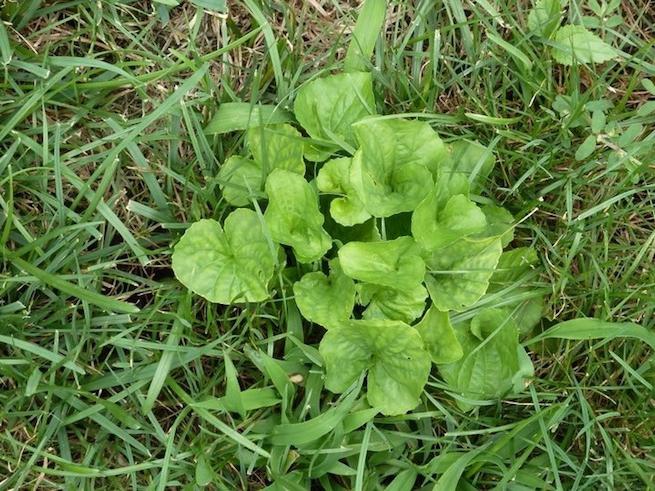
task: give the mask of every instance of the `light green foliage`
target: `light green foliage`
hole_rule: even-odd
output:
[[[247,134],[248,146],[254,158],[267,173],[275,169],[284,169],[301,175],[305,175],[305,165],[303,159],[304,143],[298,130],[288,124],[276,124],[278,125],[257,126],[250,129]]]
[[[442,205],[436,192],[433,192],[420,203],[413,212],[411,221],[412,233],[416,240],[425,250],[430,251],[447,246],[466,236],[481,232],[487,227],[487,219],[481,209],[464,195],[460,194],[453,196]]]
[[[478,193],[484,188],[486,180],[493,169],[495,162],[495,158],[489,149],[474,141],[459,140],[451,144],[450,157],[445,160],[440,170],[440,177],[438,184],[440,191],[444,196],[456,194],[468,194],[464,190],[466,180],[469,184],[469,188],[472,193]]]
[[[228,216],[222,229],[218,222],[208,219],[198,221],[189,228],[176,246],[172,259],[172,266],[177,278],[191,290],[210,301],[228,305],[234,302],[254,302],[266,300],[269,296],[268,284],[273,274],[276,261],[276,254],[266,237],[261,218],[253,211],[245,209],[237,209]]]
[[[461,311],[470,306],[480,299],[487,290],[490,278],[502,253],[502,247],[500,239],[487,238],[477,239],[464,238],[459,241],[448,246],[434,251],[425,259],[428,272],[426,276],[426,283],[431,299],[438,308],[443,311],[453,310]]]
[[[324,219],[319,210],[317,193],[301,175],[284,170],[274,170],[269,176],[266,182],[265,188],[269,201],[264,217],[270,230],[272,239],[278,243],[291,246],[299,262],[312,262],[320,259],[331,248],[331,239],[322,227]]]
[[[359,284],[358,295],[358,303],[367,307],[361,316],[365,319],[380,319],[397,320],[409,323],[420,317],[425,309],[425,304],[428,294],[424,286],[420,283],[410,289],[399,289],[367,283]]]
[[[332,260],[330,264],[330,273],[328,277],[321,272],[306,273],[293,287],[296,303],[302,315],[307,319],[329,329],[350,318],[354,307],[356,291],[354,282],[342,272],[337,260]]]
[[[337,158],[326,162],[321,168],[317,176],[316,181],[318,189],[324,193],[341,195],[330,202],[330,213],[334,220],[341,225],[348,226],[363,223],[371,217],[358,197],[355,189],[350,182],[350,175],[352,162],[352,158]]]
[[[333,142],[340,145],[344,144],[352,146],[356,143],[351,125],[365,117],[376,113],[375,100],[373,93],[371,75],[366,72],[350,72],[312,80],[301,87],[297,93],[294,105],[294,111],[298,121],[312,138]]]
[[[555,44],[552,49],[552,57],[559,63],[566,65],[572,65],[578,63],[585,64],[606,62],[617,57],[619,52],[606,43],[600,38],[582,26],[578,25],[565,25],[558,30],[555,34],[554,40]]]
[[[463,355],[463,351],[450,322],[449,315],[447,312],[443,312],[432,306],[425,314],[421,320],[415,327],[421,336],[433,362],[439,364],[452,363],[460,359]]]
[[[329,330],[321,341],[319,350],[325,362],[327,371],[326,386],[331,391],[342,392],[355,382],[363,371],[368,370],[367,388],[369,403],[386,415],[402,414],[416,407],[430,370],[430,358],[424,348],[422,339],[415,329],[402,322],[379,320],[347,321],[340,327]]]
[[[502,246],[503,248],[508,246],[512,241],[514,237],[514,229],[515,221],[513,215],[503,207],[491,204],[487,204],[482,207],[482,211],[486,218],[488,226],[487,231],[487,235],[499,237],[501,238]]]
[[[543,295],[535,295],[535,291],[526,283],[538,262],[538,258],[535,250],[527,247],[521,247],[503,253],[500,258],[496,269],[490,280],[489,292],[503,292],[505,288],[509,290],[503,297],[503,303],[507,302],[506,311],[514,320],[518,327],[521,334],[528,334],[543,317]]]
[[[451,387],[466,398],[476,400],[493,399],[501,397],[513,387],[515,374],[519,371],[520,366],[518,336],[518,329],[512,319],[508,318],[504,309],[487,309],[476,315],[471,321],[455,328],[455,332],[463,351],[463,355],[458,361],[439,365],[439,372]]]
[[[265,178],[264,172],[260,164],[253,160],[238,156],[232,156],[221,165],[219,172],[217,176],[222,194],[226,201],[232,205],[237,206],[246,206],[250,204],[253,199],[258,199],[262,193],[262,190]]]
[[[434,131],[426,123],[397,119],[369,119],[354,125],[360,147],[353,159],[350,179],[366,209],[372,216],[385,217],[412,210],[431,191],[433,179],[442,163],[447,157],[445,146]]]
[[[351,242],[343,246],[338,253],[343,271],[349,276],[357,280],[398,289],[411,289],[422,282],[425,275],[425,264],[419,253],[418,247],[411,237],[401,237],[395,240],[372,242]]]

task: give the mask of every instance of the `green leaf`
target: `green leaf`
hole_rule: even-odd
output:
[[[546,38],[550,38],[554,31],[559,27],[561,16],[561,0],[538,0],[528,15],[528,30],[533,33],[537,34]]]
[[[234,206],[246,206],[250,204],[252,200],[261,198],[263,194],[263,186],[265,179],[264,172],[260,164],[254,161],[238,156],[231,156],[228,160],[223,163],[220,168],[217,177],[223,196],[227,202]]]
[[[447,246],[466,236],[483,231],[487,225],[487,220],[483,211],[463,194],[453,196],[443,205],[439,204],[442,200],[439,195],[439,187],[436,191],[427,196],[416,208],[412,214],[411,223],[412,234],[418,244],[426,250],[431,251],[441,247]]]
[[[331,141],[341,146],[353,147],[355,143],[355,138],[351,125],[369,115],[376,113],[375,102],[370,72],[350,72],[325,77],[313,80],[303,85],[298,91],[294,105],[295,115],[298,121],[312,138]]]
[[[450,156],[441,167],[440,176],[437,182],[438,186],[448,192],[441,191],[443,196],[451,196],[457,194],[469,194],[465,189],[465,182],[469,183],[470,192],[479,193],[483,188],[487,179],[495,164],[495,158],[489,149],[474,141],[460,140],[451,145]]]
[[[439,372],[452,390],[469,399],[491,399],[500,398],[513,387],[513,380],[520,367],[518,352],[518,330],[512,319],[508,318],[503,309],[488,309],[480,312],[470,321],[470,326],[464,325],[455,330],[463,351],[463,357],[453,363],[439,365]]]
[[[425,347],[429,353],[431,358],[434,363],[452,363],[460,359],[463,355],[463,350],[456,336],[450,321],[448,313],[440,311],[432,305],[419,323],[415,327],[421,336],[423,340]]]
[[[419,283],[410,289],[397,289],[386,286],[376,285],[368,283],[358,284],[358,295],[360,304],[367,307],[361,316],[365,319],[375,319],[398,320],[409,324],[421,315],[425,309],[425,302],[428,294],[423,285]]]
[[[499,259],[496,270],[494,272],[490,282],[499,285],[510,284],[518,280],[533,269],[533,265],[538,264],[538,257],[534,248],[528,247],[520,247],[503,253]],[[498,285],[494,290],[498,290]]]
[[[330,213],[333,219],[338,223],[345,226],[351,226],[363,223],[371,217],[358,197],[354,188],[350,182],[350,171],[352,162],[352,158],[337,158],[326,162],[319,171],[316,179],[317,187],[322,193],[337,194],[342,196],[332,200],[330,204]]]
[[[294,128],[287,124],[272,125],[253,127],[247,132],[248,145],[254,159],[267,173],[274,169],[284,169],[301,175],[305,175],[305,165],[303,159],[304,145],[301,134]]]
[[[341,266],[346,275],[357,280],[402,290],[410,290],[423,281],[425,274],[425,263],[418,253],[418,248],[412,237],[400,237],[394,240],[373,242],[350,242],[344,245],[338,252]]]
[[[195,480],[197,485],[203,487],[207,486],[213,482],[215,478],[215,474],[209,462],[204,454],[200,454],[197,460],[195,472]]]
[[[344,62],[344,67],[345,71],[363,70],[366,69],[378,38],[383,29],[387,7],[387,0],[366,0],[359,14],[348,48]]]
[[[270,244],[259,216],[254,211],[246,209],[237,209],[226,218],[223,230],[218,222],[210,219],[204,219],[192,224],[175,247],[172,259],[173,270],[178,280],[188,288],[211,302],[220,303],[228,305],[235,302],[256,302],[265,300],[269,297],[268,284],[275,270],[277,251]]]
[[[488,292],[501,292],[507,289],[506,293],[499,293],[501,301],[508,316],[512,317],[519,329],[520,334],[524,335],[530,332],[541,320],[543,312],[543,295],[536,293],[532,287],[524,285],[539,259],[534,248],[522,247],[502,253],[496,269],[491,277]]]
[[[310,184],[301,176],[295,173],[280,169],[275,169],[267,178],[265,188],[269,201],[264,217],[274,241],[291,246],[299,262],[306,263],[319,260],[332,246],[331,238],[322,227],[324,219],[319,209],[317,194]]]
[[[557,338],[571,340],[580,340],[603,339],[607,340],[626,337],[637,339],[647,344],[655,351],[655,333],[635,323],[629,322],[622,322],[622,323],[603,321],[599,319],[589,318],[582,318],[559,323],[527,342],[527,344],[532,344],[538,341],[551,338]]]
[[[293,287],[296,303],[303,317],[328,329],[337,326],[342,322],[350,318],[354,307],[356,291],[354,281],[342,272],[337,259],[330,262],[331,271],[329,277],[321,272],[306,273]]]
[[[600,38],[586,29],[585,27],[578,25],[565,25],[556,32],[554,40],[555,44],[552,48],[552,55],[555,61],[561,64],[568,65],[572,65],[578,63],[586,64],[593,63],[602,63],[615,58],[618,56],[618,51],[606,43]]]
[[[378,217],[386,217],[403,212],[412,211],[432,189],[433,177],[438,174],[440,166],[447,158],[447,151],[442,141],[427,123],[400,119],[368,119],[353,126],[360,146],[353,159],[350,179],[366,209],[372,215]]]
[[[237,103],[226,103],[220,104],[218,110],[208,125],[205,129],[205,133],[210,134],[222,134],[234,131],[245,130],[251,127],[269,124],[285,123],[293,120],[293,116],[288,112],[274,105],[255,105],[248,103],[235,102]]]
[[[482,212],[484,213],[488,225],[487,230],[487,235],[501,238],[502,246],[503,248],[508,246],[512,241],[514,237],[514,229],[515,221],[513,215],[503,207],[491,204],[487,204],[482,207]]]
[[[577,148],[575,155],[575,160],[580,161],[584,160],[587,158],[595,151],[596,147],[596,136],[592,134],[593,135],[588,135],[581,145]]]
[[[368,402],[385,415],[402,414],[416,407],[430,371],[430,358],[423,346],[422,339],[415,329],[402,322],[378,320],[347,321],[340,327],[329,330],[321,341],[319,350],[325,362],[327,372],[326,387],[333,392],[342,392],[356,380],[364,370],[368,370]]]
[[[502,245],[500,239],[488,238],[478,239],[464,238],[449,246],[438,249],[430,254],[426,261],[428,272],[425,280],[428,291],[433,302],[439,310],[445,311],[452,310],[461,311],[470,306],[482,297],[487,290],[490,278],[502,253]]]
[[[218,12],[224,13],[227,11],[226,6],[226,0],[191,0],[191,3],[198,7],[208,10]]]

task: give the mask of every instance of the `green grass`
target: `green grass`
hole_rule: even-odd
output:
[[[402,417],[377,417],[351,397],[325,392],[320,367],[311,363],[320,329],[302,325],[298,313],[277,299],[245,308],[210,305],[184,291],[170,271],[170,248],[190,221],[227,214],[214,177],[225,158],[242,150],[241,132],[209,137],[202,131],[222,102],[240,101],[290,104],[296,89],[309,78],[341,68],[356,17],[355,2],[231,1],[227,15],[203,13],[188,2],[169,11],[148,1],[8,1],[0,3],[5,24],[0,26],[0,479],[0,489],[192,489],[211,480],[210,489],[307,489],[310,476],[316,489],[431,489],[447,469],[463,469],[462,489],[650,489],[655,487],[655,359],[647,345],[635,340],[542,342],[530,346],[537,373],[525,391],[463,413],[434,371],[418,410]],[[384,36],[377,41],[370,66],[385,113],[421,113],[445,139],[472,137],[493,149],[498,161],[486,191],[523,220],[517,230],[515,245],[535,245],[542,262],[534,287],[547,288],[547,313],[540,330],[560,320],[590,316],[655,328],[655,115],[642,108],[652,98],[641,80],[655,80],[655,13],[646,1],[626,0],[619,9],[623,23],[593,29],[625,54],[621,59],[591,68],[554,65],[545,44],[525,30],[530,2],[391,1]],[[602,99],[612,104],[604,111],[616,134],[601,129],[595,152],[577,161],[578,146],[591,134],[592,116],[584,104]],[[594,17],[586,2],[571,1],[563,18],[570,23]],[[299,438],[319,435],[318,444],[295,446]],[[521,50],[525,59],[507,50],[506,44]],[[571,99],[562,110],[562,95]]]

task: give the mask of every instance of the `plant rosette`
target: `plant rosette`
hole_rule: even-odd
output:
[[[298,89],[293,110],[303,133],[288,123],[255,126],[246,131],[247,156],[231,156],[221,167],[218,177],[223,198],[235,208],[221,224],[213,219],[200,220],[189,227],[174,248],[172,267],[181,284],[209,301],[226,305],[265,301],[276,293],[273,284],[282,268],[292,268],[298,276],[286,298],[293,297],[303,318],[326,329],[319,348],[325,370],[325,387],[336,393],[344,392],[366,372],[368,403],[385,415],[397,415],[417,407],[433,363],[462,408],[482,399],[499,398],[512,389],[519,390],[532,365],[519,341],[541,318],[541,301],[533,295],[516,295],[516,280],[528,274],[538,258],[531,248],[519,248],[503,252],[513,240],[514,216],[501,206],[480,204],[480,196],[495,162],[490,151],[475,141],[459,140],[446,145],[427,122],[377,114],[371,74],[351,71],[313,80]],[[483,297],[493,295],[499,308],[489,308]]]

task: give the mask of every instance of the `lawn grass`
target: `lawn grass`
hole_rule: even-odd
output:
[[[345,419],[330,419],[350,402],[324,390],[321,369],[311,363],[320,328],[303,325],[296,310],[277,299],[245,308],[213,306],[190,294],[174,279],[170,267],[171,246],[190,222],[202,218],[222,219],[231,208],[221,199],[215,176],[223,160],[242,150],[242,132],[208,135],[202,131],[223,102],[242,101],[289,105],[297,88],[309,78],[341,68],[357,13],[357,1],[228,1],[228,13],[206,12],[186,1],[174,8],[148,1],[11,1],[1,2],[0,59],[0,489],[194,489],[210,481],[209,489],[307,489],[310,477],[315,489],[431,489],[448,468],[462,467],[461,489],[650,489],[655,487],[655,357],[639,340],[547,341],[529,346],[537,372],[525,391],[462,413],[434,370],[419,408],[405,416],[381,417],[356,404]],[[627,0],[599,21],[587,2],[567,2],[564,21],[598,23],[595,32],[624,53],[620,59],[592,67],[556,65],[546,44],[525,29],[531,2],[443,1],[390,2],[384,35],[378,38],[370,65],[384,113],[419,113],[447,140],[466,136],[492,148],[498,162],[486,191],[523,220],[516,230],[515,245],[534,245],[540,256],[540,273],[529,286],[547,291],[544,327],[583,315],[655,328],[655,115],[643,108],[655,98],[642,79],[655,80],[655,10],[647,1]],[[579,146],[595,133],[597,150],[581,158]],[[310,434],[322,436],[315,445],[293,445]],[[602,107],[609,126],[598,128],[597,107]],[[518,47],[529,63],[506,47]],[[303,428],[288,425],[313,419]],[[294,345],[288,333],[306,342]],[[620,25],[608,20],[620,13]]]

